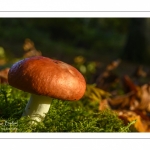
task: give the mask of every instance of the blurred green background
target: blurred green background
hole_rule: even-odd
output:
[[[82,63],[86,61],[91,63],[89,64],[97,65],[101,62],[105,62],[107,63],[119,58],[125,61],[134,63],[147,64],[149,63],[150,53],[150,19],[148,18],[0,18],[0,52],[1,58],[5,56],[7,64],[11,64],[15,61],[22,59],[24,53],[23,48],[23,44],[26,38],[28,38],[34,42],[35,48],[41,52],[43,56],[45,56],[61,60],[71,64],[75,64],[75,58],[79,59]],[[0,68],[3,68],[3,63],[2,61]],[[82,67],[82,71],[84,72],[84,67]]]

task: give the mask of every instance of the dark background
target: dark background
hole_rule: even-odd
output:
[[[45,56],[61,60],[70,63],[74,63],[74,58],[78,56],[82,56],[88,61],[105,62],[107,63],[119,58],[120,59],[126,62],[138,64],[142,64],[149,65],[150,53],[150,18],[0,18],[0,46],[5,50],[5,54],[7,58],[7,64],[11,63],[15,58],[15,60],[22,59],[23,55],[23,44],[26,38],[31,39],[34,43],[36,49],[41,51],[43,56]]]
[[[52,56],[68,60],[69,58],[66,57],[66,53],[71,56],[81,54],[93,59],[97,59],[102,56],[106,56],[111,54],[111,58],[119,57],[123,57],[130,61],[139,61],[139,57],[141,62],[146,62],[145,57],[141,55],[138,55],[144,53],[149,54],[149,29],[150,31],[149,22],[150,22],[148,18],[0,18],[0,44],[6,51],[8,53],[15,57],[22,57],[22,46],[25,38],[30,38],[35,44],[36,48],[42,51],[43,55]]]

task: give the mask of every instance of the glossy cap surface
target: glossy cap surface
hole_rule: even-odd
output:
[[[50,97],[65,100],[79,100],[84,95],[86,87],[86,82],[83,76],[77,69],[72,66],[68,64],[58,60],[54,60],[46,57],[40,56],[36,56],[38,57],[33,57],[24,59],[14,64],[10,69],[8,75],[8,81],[10,85],[23,91],[39,95],[50,96]]]

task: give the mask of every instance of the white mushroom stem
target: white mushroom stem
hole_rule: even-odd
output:
[[[52,98],[50,97],[38,95],[32,94],[29,101],[28,102],[25,109],[23,115],[21,116],[29,116],[32,120],[36,120],[38,122],[44,121],[43,120],[45,117],[46,113],[48,113],[52,100]]]

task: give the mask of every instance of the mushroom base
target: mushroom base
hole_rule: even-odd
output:
[[[23,114],[21,115],[24,116],[29,116],[31,119],[36,121],[39,122],[43,121],[47,112],[48,112],[52,101],[52,98],[44,96],[43,96],[32,94],[29,101],[28,102],[25,109]]]

